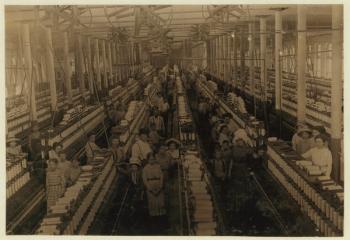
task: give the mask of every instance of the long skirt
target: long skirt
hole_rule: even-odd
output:
[[[61,184],[57,184],[47,186],[47,209],[49,212],[50,207],[55,205],[58,199],[62,196],[62,192],[63,188]]]
[[[162,191],[157,195],[155,195],[149,191],[147,191],[147,195],[149,214],[151,216],[161,216],[166,214],[164,196],[164,191]]]

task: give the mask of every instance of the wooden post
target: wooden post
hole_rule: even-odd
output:
[[[120,82],[120,64],[119,66],[120,60],[119,45],[120,44],[116,43],[115,46],[116,66],[115,68],[116,72],[116,81],[117,83]]]
[[[88,70],[87,68],[88,75],[89,89],[91,97],[93,95],[95,91],[94,90],[94,80],[93,71],[92,56],[91,43],[91,39],[89,36],[87,39],[87,52]]]
[[[22,34],[23,46],[25,63],[25,67],[27,70],[27,77],[28,81],[31,81],[26,85],[31,89],[29,90],[28,91],[28,101],[30,104],[31,121],[37,121],[37,115],[36,100],[35,96],[36,96],[35,86],[35,82],[33,77],[32,58],[30,40],[30,35],[29,24],[23,24],[22,30]]]
[[[217,48],[218,50],[218,39],[217,36],[214,40],[214,75],[216,78],[218,70],[217,68],[218,64],[217,63],[218,53]]]
[[[305,77],[306,55],[306,7],[303,5],[297,5],[297,19],[298,17],[297,26],[298,33],[297,36],[298,37],[297,44],[297,121],[306,121],[306,84]]]
[[[63,34],[64,42],[64,61],[65,77],[64,75],[65,80],[65,84],[67,95],[68,104],[70,105],[73,104],[72,89],[71,79],[72,75],[72,71],[70,62],[69,51],[69,47],[68,32],[64,32]]]
[[[47,75],[50,85],[51,107],[52,112],[53,111],[57,111],[58,110],[57,105],[57,100],[56,83],[55,78],[54,59],[54,51],[52,41],[52,33],[50,28],[46,28],[45,31],[47,45],[46,43],[46,57],[47,71]]]
[[[234,34],[232,42],[233,40],[233,59],[234,57],[233,61],[234,75],[234,87],[237,87],[238,77],[238,73],[237,68],[238,68],[237,64],[238,52],[237,53],[238,45],[238,39],[236,35],[237,35],[237,33],[235,30]]]
[[[81,95],[85,100],[85,86],[84,71],[84,59],[82,45],[82,39],[80,34],[77,35],[78,53],[78,75],[77,75],[79,79],[79,87]]]
[[[100,92],[102,88],[101,83],[101,72],[100,63],[99,46],[99,40],[97,39],[95,39],[95,51],[96,67],[97,83],[97,88]]]
[[[105,42],[107,41],[103,40],[102,41],[102,55],[103,71],[103,85],[105,89],[108,89],[107,70],[107,66],[106,51],[106,46]]]
[[[111,52],[112,50],[112,81],[114,86],[116,83],[115,79],[116,81],[116,45],[114,41],[112,41]]]
[[[280,52],[283,52],[282,41],[282,18],[281,11],[276,11],[275,14],[275,109],[280,112],[281,108],[281,70],[280,65],[281,63]]]
[[[249,42],[249,76],[250,80],[249,83],[249,87],[250,95],[253,96],[255,95],[255,72],[254,61],[251,59],[254,59],[254,54],[255,40],[254,36],[255,26],[255,22],[250,22],[249,25],[249,34],[248,38]]]
[[[244,28],[245,27],[241,26],[240,33],[241,33],[240,38],[240,83],[241,89],[244,93],[245,92],[245,88],[244,87],[246,83],[245,80],[246,80],[245,77],[246,76],[245,71],[245,48],[246,40],[247,42],[246,36],[244,33]]]
[[[228,34],[227,37],[227,59],[228,57],[227,62],[228,65],[227,70],[227,80],[230,85],[232,84],[231,79],[232,81],[232,64],[231,66],[232,61],[231,58],[232,58],[231,54],[232,50],[232,38],[230,34]]]
[[[112,66],[112,58],[111,45],[110,41],[108,41],[107,46],[108,54],[107,52],[108,57],[108,61],[109,75],[109,86],[112,86],[113,85],[113,81]]]
[[[222,59],[223,75],[223,79],[226,83],[226,71],[227,67],[226,69],[227,53],[227,46],[226,35],[223,35],[222,38],[222,55],[223,61]]]
[[[260,76],[263,92],[261,92],[261,96],[263,101],[265,101],[267,100],[266,96],[267,90],[267,83],[266,85],[267,79],[267,72],[266,70],[267,66],[266,41],[267,34],[266,31],[266,18],[262,17],[261,19],[260,17],[260,58],[263,60],[260,60]]]
[[[342,116],[343,118],[342,108],[343,104],[342,99],[343,95],[342,90],[342,50],[343,42],[342,38],[343,24],[343,9],[342,5],[333,5],[332,8],[332,70],[331,93],[331,146],[333,158],[333,176],[336,181],[340,181],[340,171],[341,165],[340,160],[341,149],[342,129]],[[344,171],[344,167],[341,170]]]

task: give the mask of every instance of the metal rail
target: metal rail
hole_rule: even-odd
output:
[[[28,201],[23,209],[15,218],[15,219],[8,224],[7,223],[6,230],[7,234],[11,234],[16,227],[20,225],[20,224],[37,205],[38,204],[43,201],[45,200],[45,189],[42,189],[37,193],[35,197]]]

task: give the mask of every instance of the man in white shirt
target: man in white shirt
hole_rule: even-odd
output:
[[[312,148],[301,156],[307,159],[311,159],[312,163],[315,165],[320,167],[320,169],[325,176],[330,177],[330,176],[332,169],[332,155],[330,151],[326,146],[325,143],[326,143],[326,139],[323,135],[319,135],[315,137],[315,144],[316,146]]]

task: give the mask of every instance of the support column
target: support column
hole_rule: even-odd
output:
[[[107,66],[106,51],[106,47],[105,40],[102,40],[102,55],[103,71],[103,86],[105,90],[108,89],[107,71]]]
[[[266,18],[260,18],[260,58],[263,60],[260,60],[260,81],[262,85],[263,92],[261,92],[261,96],[263,101],[266,101],[267,99],[267,95],[266,97],[267,91],[267,86],[266,82],[267,78],[266,70],[267,66],[266,44],[266,39],[267,35],[266,30]]]
[[[91,43],[91,39],[89,36],[87,39],[87,52],[88,70],[88,75],[89,89],[91,97],[93,95],[95,91],[94,90],[94,81],[92,63],[92,58]]]
[[[231,65],[231,37],[229,33],[226,38],[227,44],[227,58],[226,63],[227,61],[227,81],[230,85],[231,84],[231,80],[232,76],[231,75],[232,73],[231,68],[232,70]]]
[[[45,30],[46,40],[47,41],[46,48],[46,56],[47,72],[47,76],[49,80],[50,89],[51,103],[51,111],[56,111],[58,110],[57,105],[57,100],[56,83],[55,79],[54,60],[54,56],[52,40],[52,33],[50,28],[46,28]]]
[[[220,80],[223,80],[223,58],[224,44],[223,37],[222,34],[219,38],[219,60],[220,58],[219,63],[219,76]]]
[[[254,54],[255,40],[254,36],[255,26],[255,22],[250,22],[249,25],[249,34],[248,38],[249,42],[249,79],[250,77],[249,85],[250,95],[253,96],[255,95],[255,90],[254,92],[255,86],[255,72],[254,61],[251,59],[254,59]]]
[[[116,62],[116,49],[115,51],[116,47],[115,43],[113,40],[111,45],[112,55],[112,64],[113,68]]]
[[[82,45],[82,38],[80,34],[77,35],[78,51],[78,69],[79,87],[81,95],[85,100],[85,83],[84,68],[84,59]]]
[[[222,61],[223,69],[223,80],[224,82],[228,81],[226,79],[226,66],[227,56],[226,58],[227,52],[227,46],[226,35],[223,35],[222,38],[222,55],[223,61],[222,59],[223,63]]]
[[[331,145],[333,160],[333,167],[332,174],[335,180],[338,181],[340,180],[340,170],[344,171],[343,167],[341,168],[340,158],[342,153],[341,152],[341,140],[343,136],[341,126],[343,113],[342,112],[342,108],[343,104],[342,99],[343,94],[342,91],[342,50],[343,42],[342,38],[343,24],[343,7],[340,5],[333,5],[332,8],[332,70],[331,93]]]
[[[221,40],[221,36],[219,36],[217,42],[217,68],[218,68],[217,72],[217,76],[220,80],[221,78],[221,52],[222,54],[221,50],[222,46]]]
[[[233,40],[233,61],[234,77],[234,87],[237,87],[238,77],[238,72],[237,70],[238,66],[237,66],[238,53],[237,48],[238,50],[238,39],[236,35],[237,35],[237,33],[235,30],[233,37],[232,42]]]
[[[321,52],[320,55],[321,53],[321,78],[326,78],[327,72],[327,54],[329,53],[325,52]],[[321,47],[321,51],[326,51],[328,50],[327,46],[328,48],[328,43],[322,42]]]
[[[245,48],[246,40],[247,42],[246,36],[244,33],[244,28],[245,27],[241,26],[240,33],[241,33],[240,38],[240,83],[241,89],[244,93],[245,91],[244,85],[246,84],[245,79]]]
[[[214,51],[215,59],[215,77],[219,76],[218,75],[218,56],[219,58],[218,53],[218,44],[219,46],[218,41],[219,43],[218,38],[217,36],[215,39],[215,51],[214,49],[215,53]]]
[[[32,75],[33,70],[32,65],[32,57],[30,41],[30,35],[29,24],[24,24],[22,28],[22,33],[23,45],[25,64],[25,69],[27,69],[27,79],[32,81],[27,84],[27,86],[31,89],[29,90],[28,91],[28,101],[30,104],[31,121],[37,121],[37,117],[36,100],[35,96],[36,96],[35,86],[35,82],[33,78],[31,77]]]
[[[298,36],[297,45],[297,121],[306,121],[306,81],[305,77],[306,55],[306,7],[303,5],[297,5],[297,27],[298,33],[297,38]]]
[[[214,68],[214,53],[213,55],[214,50],[213,52],[214,47],[214,43],[213,39],[210,39],[210,45],[209,43],[210,50],[209,48],[210,54],[210,74],[213,74]]]
[[[119,44],[117,43],[115,44],[116,64],[116,68],[115,66],[116,74],[116,81],[117,83],[120,82],[120,59]],[[140,50],[141,52],[141,47]]]
[[[108,53],[108,60],[109,76],[109,86],[112,86],[113,85],[113,81],[112,66],[112,59],[111,44],[109,40],[107,45]]]
[[[100,64],[99,47],[99,40],[97,39],[95,39],[95,54],[96,64],[97,86],[98,91],[101,91],[102,88],[101,83],[101,73]]]
[[[65,80],[65,84],[67,96],[68,104],[71,105],[73,104],[72,89],[71,79],[72,75],[72,70],[70,62],[69,51],[69,47],[68,32],[64,32],[63,34],[64,42],[64,68],[65,74],[64,78]]]
[[[275,14],[275,107],[276,111],[280,111],[281,109],[281,78],[282,78],[281,74],[282,72],[280,68],[281,63],[280,52],[283,52],[282,43],[282,18],[281,11],[276,11]]]

